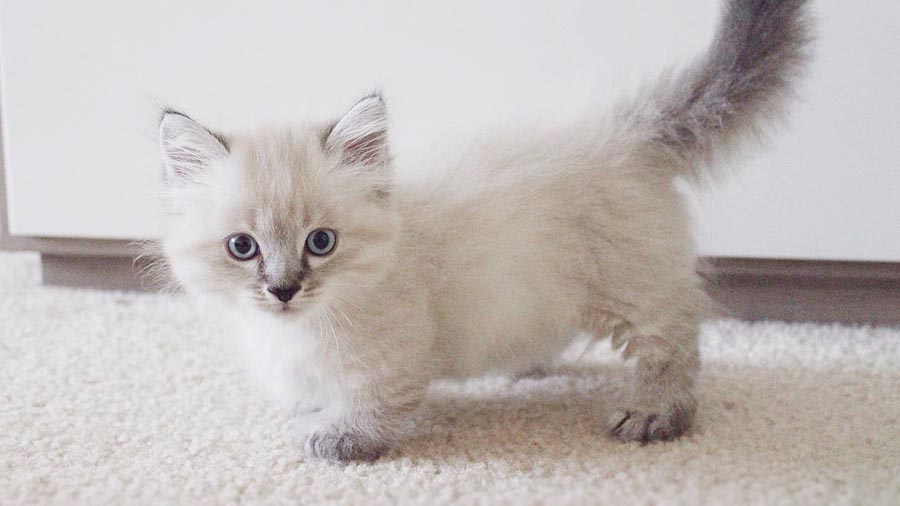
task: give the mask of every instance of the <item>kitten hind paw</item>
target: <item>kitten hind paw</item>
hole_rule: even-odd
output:
[[[692,424],[696,408],[691,404],[674,404],[666,409],[649,410],[629,409],[618,409],[609,418],[609,435],[623,442],[636,441],[646,444],[652,441],[665,440],[672,440],[682,435]]]

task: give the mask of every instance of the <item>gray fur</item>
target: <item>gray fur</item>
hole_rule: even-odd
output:
[[[305,450],[308,454],[320,459],[336,462],[361,461],[370,462],[378,459],[387,449],[386,445],[366,439],[363,435],[347,432],[335,432],[331,433],[316,433],[309,436],[305,443]]]
[[[699,61],[673,80],[664,79],[628,113],[635,116],[625,120],[648,130],[651,142],[659,145],[670,158],[665,170],[673,169],[696,179],[701,176],[700,170],[728,153],[743,141],[761,136],[762,128],[768,122],[782,118],[786,100],[794,90],[793,84],[806,68],[811,38],[811,23],[807,8],[808,0],[725,0],[721,25],[708,51]]]

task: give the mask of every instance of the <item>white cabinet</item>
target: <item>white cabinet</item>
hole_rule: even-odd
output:
[[[717,20],[719,0],[656,0],[641,2],[563,0],[552,2],[495,1],[403,2],[222,2],[211,0],[141,2],[40,0],[1,0],[0,5],[0,71],[8,233],[19,236],[125,239],[155,237],[160,231],[155,123],[159,103],[173,105],[212,125],[226,129],[306,117],[322,118],[339,113],[361,94],[376,86],[383,89],[391,105],[396,152],[402,157],[483,128],[533,118],[560,118],[580,109],[602,105],[673,63],[684,63],[704,48]],[[816,58],[789,126],[778,131],[770,148],[745,164],[722,184],[693,196],[701,254],[724,256],[900,261],[900,3],[895,0],[816,0],[820,36]]]

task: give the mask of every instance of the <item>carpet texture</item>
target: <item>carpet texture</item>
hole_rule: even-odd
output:
[[[290,418],[256,395],[216,323],[185,298],[41,287],[36,256],[4,253],[0,257],[0,504],[232,504],[362,504],[381,503],[448,504],[900,504],[900,333],[899,329],[722,321],[706,324],[702,338],[704,366],[697,388],[700,406],[696,428],[676,442],[646,445],[617,443],[603,436],[598,422],[613,405],[629,370],[603,344],[541,376],[516,380],[497,378],[434,386],[418,425],[419,433],[375,464],[337,465],[305,461],[295,445]]]

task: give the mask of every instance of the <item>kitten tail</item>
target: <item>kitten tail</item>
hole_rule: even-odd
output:
[[[806,68],[811,40],[808,0],[725,0],[721,24],[709,49],[694,65],[677,75],[665,78],[618,116],[639,133],[644,145],[652,146],[651,152],[663,158],[653,165],[672,176],[680,174],[694,180],[702,180],[708,167],[736,150],[747,140],[760,139],[767,123],[783,119],[785,104],[792,95],[793,85]]]

